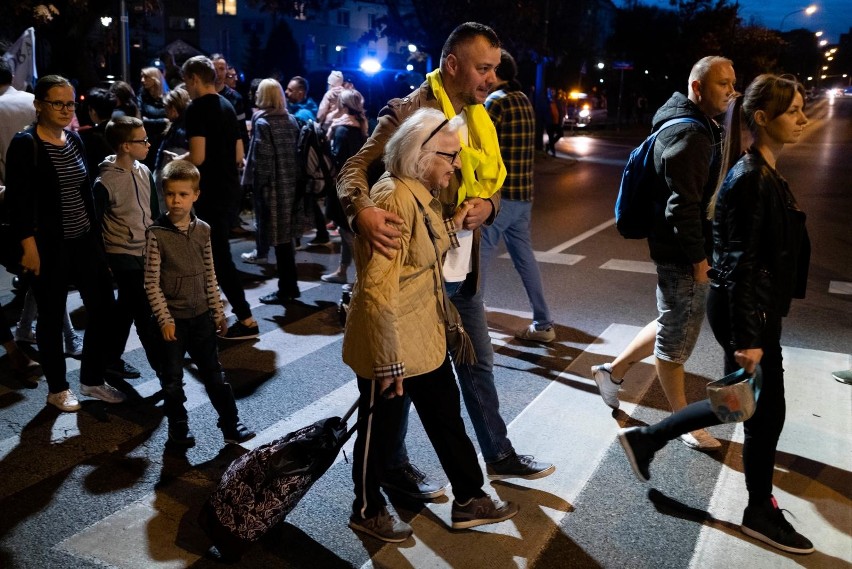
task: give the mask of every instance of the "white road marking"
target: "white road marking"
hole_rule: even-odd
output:
[[[649,261],[639,261],[619,259],[611,259],[598,268],[604,269],[651,274],[656,274],[656,267],[654,263]]]
[[[852,282],[838,281],[830,281],[829,286],[829,293],[833,294],[852,295]]]

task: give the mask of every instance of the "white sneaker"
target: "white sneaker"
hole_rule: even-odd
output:
[[[126,400],[126,395],[122,392],[118,390],[106,383],[101,384],[103,385],[93,386],[89,386],[81,384],[81,394],[101,400],[109,403],[120,403]]]
[[[256,250],[252,251],[247,253],[241,253],[241,258],[243,262],[253,264],[268,264],[268,257],[259,257]]]
[[[65,347],[64,352],[65,356],[77,359],[81,358],[83,349],[83,337],[75,332],[72,339],[65,339]]]
[[[544,343],[551,343],[556,337],[555,332],[552,326],[542,330],[536,329],[535,324],[530,324],[530,326],[515,333],[515,337],[522,340],[533,341]]]
[[[680,436],[680,440],[685,444],[691,448],[704,451],[709,450],[715,450],[721,448],[721,443],[707,432],[706,430],[700,429]]]
[[[53,405],[63,412],[71,412],[79,410],[81,406],[78,400],[74,394],[70,389],[68,389],[58,393],[49,393],[47,397],[47,404]]]
[[[618,409],[620,403],[618,397],[618,393],[623,380],[616,382],[612,379],[611,364],[608,363],[597,366],[592,366],[591,369],[595,381],[598,387],[601,397],[608,406],[613,409]]]

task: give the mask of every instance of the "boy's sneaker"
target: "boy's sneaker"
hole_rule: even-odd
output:
[[[556,337],[555,332],[552,326],[540,330],[536,328],[535,324],[530,324],[530,326],[522,330],[515,333],[515,337],[522,340],[539,342],[544,343],[551,343]]]
[[[366,519],[357,517],[351,515],[348,526],[354,530],[362,532],[374,537],[380,540],[391,543],[398,543],[406,540],[412,535],[413,531],[410,525],[390,514],[384,506],[377,515]]]
[[[634,473],[640,481],[647,482],[650,478],[649,467],[655,453],[660,448],[646,432],[644,427],[633,427],[619,430],[618,435],[618,439],[626,454]]]
[[[453,500],[451,517],[453,529],[466,529],[483,525],[505,521],[515,516],[519,510],[518,504],[496,500],[487,495],[477,498],[470,499],[467,504],[463,505]]]
[[[68,389],[58,393],[49,393],[47,397],[47,403],[53,405],[63,412],[71,412],[79,410],[81,406],[78,400],[74,394],[70,389]]]
[[[428,476],[413,464],[409,463],[402,467],[386,470],[380,484],[384,489],[404,495],[416,500],[429,500],[437,498],[445,494],[447,486],[442,486],[427,477]]]
[[[16,326],[14,336],[14,340],[19,343],[34,344],[36,343],[36,335],[35,330],[33,326],[25,327]]]
[[[117,362],[106,367],[105,372],[106,375],[126,379],[136,379],[141,377],[141,373],[139,369],[121,359]]]
[[[223,434],[225,443],[230,444],[239,444],[255,437],[256,433],[248,429],[239,419],[235,424],[225,427],[221,427]]]
[[[765,504],[757,506],[747,506],[744,512],[741,528],[742,532],[769,545],[786,552],[798,554],[808,554],[814,552],[814,547],[811,541],[797,532],[785,518],[781,509],[779,509],[775,498],[771,496]]]
[[[717,450],[722,446],[720,442],[711,435],[705,429],[702,429],[686,433],[680,436],[680,440],[686,445],[691,448],[702,451],[706,451]]]
[[[75,332],[71,338],[65,338],[65,342],[64,355],[76,359],[81,358],[83,350],[83,337]]]
[[[118,390],[106,383],[95,386],[89,386],[81,383],[81,393],[86,396],[98,399],[108,403],[120,403],[126,400],[126,395],[122,392]]]
[[[268,264],[268,256],[258,256],[257,251],[253,249],[253,251],[241,254],[241,260],[246,263],[255,264]]]
[[[591,370],[603,401],[611,408],[615,410],[619,408],[619,404],[618,393],[623,380],[616,382],[612,376],[611,364],[606,363],[598,366],[592,366]]]
[[[175,445],[188,448],[195,446],[196,440],[189,428],[187,421],[178,421],[169,424],[168,431],[168,442]]]
[[[259,326],[255,323],[254,325],[248,326],[238,320],[228,328],[227,333],[221,338],[228,340],[236,340],[251,339],[259,337]]]
[[[514,451],[511,455],[495,463],[487,463],[486,468],[489,480],[500,480],[512,478],[521,478],[529,480],[533,480],[545,477],[549,475],[555,471],[555,465],[535,461],[533,456],[525,455],[517,455]]]

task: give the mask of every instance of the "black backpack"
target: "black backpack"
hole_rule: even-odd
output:
[[[706,131],[703,122],[690,116],[666,121],[631,152],[623,172],[615,207],[616,227],[622,236],[629,239],[643,239],[649,236],[653,227],[658,205],[653,197],[657,175],[654,165],[654,145],[657,135],[663,130],[673,125],[691,122],[701,125]]]
[[[333,190],[337,173],[331,153],[330,144],[321,126],[313,120],[308,120],[301,125],[297,146],[297,162],[299,169],[299,184],[300,194],[321,196]]]

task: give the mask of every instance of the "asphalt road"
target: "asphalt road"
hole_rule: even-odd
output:
[[[528,324],[530,310],[520,282],[508,259],[495,260],[486,294],[503,415],[516,449],[555,463],[558,471],[546,479],[486,485],[493,495],[520,502],[521,514],[510,522],[456,533],[447,529],[450,505],[446,500],[425,506],[391,498],[396,511],[415,528],[415,538],[394,547],[355,534],[345,526],[351,502],[351,473],[344,452],[286,521],[246,555],[239,567],[326,568],[348,567],[705,568],[747,563],[754,568],[852,566],[852,389],[831,379],[829,371],[852,365],[852,234],[848,217],[852,208],[852,99],[816,102],[809,110],[812,120],[801,142],[785,150],[778,165],[807,214],[813,252],[807,299],[796,302],[784,325],[788,418],[779,449],[775,493],[794,525],[814,541],[818,551],[807,558],[780,554],[740,534],[738,527],[745,498],[741,469],[742,427],[728,424],[711,430],[724,444],[720,452],[706,456],[673,441],[654,461],[649,485],[636,481],[614,436],[619,427],[657,421],[669,412],[650,365],[640,363],[628,376],[618,413],[605,408],[589,375],[589,366],[612,358],[655,313],[653,286],[645,242],[623,240],[612,225],[612,208],[623,162],[644,134],[639,128],[574,135],[558,142],[558,158],[540,157],[537,163],[533,239],[558,335],[556,343],[544,347],[514,340],[511,332]],[[29,389],[10,376],[5,355],[0,362],[0,568],[219,567],[205,555],[209,544],[194,523],[198,509],[240,447],[224,448],[211,406],[187,370],[188,408],[198,445],[183,456],[164,451],[165,427],[156,393],[159,387],[134,337],[124,357],[146,373],[123,387],[141,396],[136,402],[111,407],[89,399],[78,414],[59,414],[45,407],[46,385]],[[297,254],[302,303],[287,309],[262,305],[256,299],[274,288],[272,270],[240,264],[262,334],[258,341],[221,345],[221,357],[237,395],[242,417],[260,436],[245,446],[252,448],[320,418],[344,413],[356,396],[352,373],[340,362],[341,332],[335,311],[340,286],[321,283],[318,276],[336,267],[336,255],[322,247]],[[721,353],[706,326],[687,368],[689,400],[703,397],[705,381],[721,374]],[[412,416],[408,450],[417,464],[440,479],[445,478],[416,417]],[[0,274],[0,300],[13,320],[21,303]],[[251,241],[233,241],[234,257],[253,248]],[[77,386],[77,363],[68,359],[72,386]],[[76,310],[71,317],[82,328],[85,315]],[[72,293],[70,307],[80,305]]]

